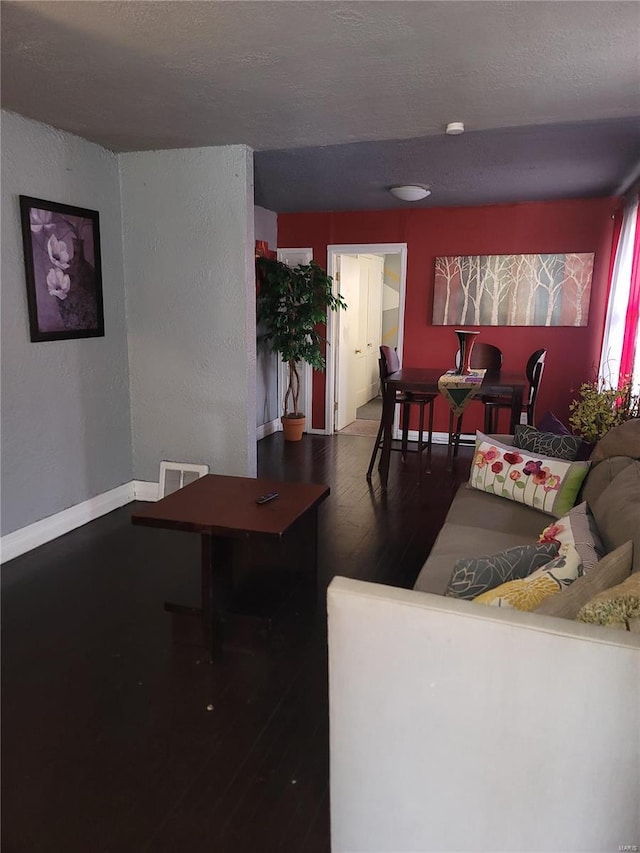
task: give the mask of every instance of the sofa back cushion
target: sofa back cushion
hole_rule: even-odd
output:
[[[629,575],[631,571],[633,554],[633,543],[629,541],[603,557],[592,571],[575,580],[569,587],[563,590],[557,595],[548,596],[534,612],[569,619],[575,619],[580,609],[590,601],[594,596],[624,581]]]
[[[593,505],[592,512],[600,535],[607,551],[613,550],[631,538],[634,544],[633,571],[640,570],[640,462],[635,461],[620,472],[600,495]]]
[[[613,428],[597,443],[590,456],[591,461],[595,465],[612,456],[628,456],[634,459],[640,459],[640,418],[635,418]]]
[[[586,501],[591,508],[602,493],[622,470],[632,464],[634,460],[627,456],[613,456],[592,467],[584,481],[580,494],[580,501]]]

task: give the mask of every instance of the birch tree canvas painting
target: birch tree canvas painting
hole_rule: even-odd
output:
[[[587,326],[594,253],[565,253],[560,254],[487,255],[437,257],[435,263],[434,304],[432,323],[439,325]]]

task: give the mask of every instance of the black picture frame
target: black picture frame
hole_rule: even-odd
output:
[[[20,208],[24,253],[30,336],[32,342],[53,341],[104,336],[104,313],[102,283],[99,217],[98,211],[20,195]]]

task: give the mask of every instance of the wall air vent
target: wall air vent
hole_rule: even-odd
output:
[[[209,473],[209,466],[205,464],[195,464],[166,461],[161,461],[160,470],[158,500],[160,500],[169,494],[178,490]]]

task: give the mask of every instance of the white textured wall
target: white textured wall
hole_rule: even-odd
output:
[[[257,386],[256,425],[260,426],[279,417],[280,409],[277,388],[278,357],[273,353],[265,342],[259,342],[257,346]],[[270,249],[275,251],[277,244],[277,214],[260,206],[254,206],[255,239],[267,241]]]
[[[96,145],[12,113],[2,112],[2,388],[2,534],[6,534],[122,484],[132,479],[130,416],[122,250],[120,195],[117,156]],[[105,325],[105,338],[30,343],[19,205],[20,194],[98,210],[100,218]]]
[[[252,152],[245,145],[120,154],[131,386],[134,477],[143,480],[157,480],[162,459],[209,463],[212,472],[250,476],[256,474],[256,371],[253,179]]]

